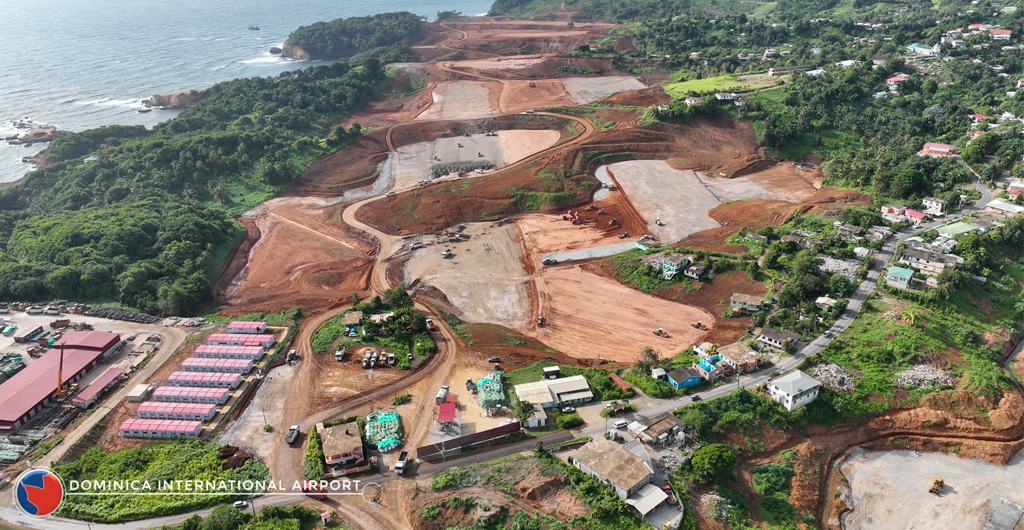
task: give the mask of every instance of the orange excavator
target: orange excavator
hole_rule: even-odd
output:
[[[58,383],[57,388],[53,396],[56,398],[62,398],[68,395],[68,391],[64,388],[63,381],[62,372],[64,352],[64,348],[65,342],[60,342],[61,349],[60,360],[59,364],[58,373]]]

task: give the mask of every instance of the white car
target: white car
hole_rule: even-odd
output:
[[[236,501],[231,505],[235,508],[238,509],[243,510],[247,508],[249,504],[248,501]]]

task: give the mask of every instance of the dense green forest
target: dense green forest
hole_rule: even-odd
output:
[[[52,165],[32,172],[16,185],[0,190],[0,300],[33,300],[63,299],[117,302],[146,312],[162,314],[188,314],[210,298],[210,283],[231,247],[245,231],[232,217],[273,196],[318,157],[333,152],[353,131],[332,135],[330,143],[322,140],[330,123],[354,111],[388,84],[379,58],[363,56],[356,67],[355,59],[283,73],[276,77],[239,79],[220,83],[206,90],[204,99],[178,116],[153,128],[111,126],[64,136],[54,141],[47,153]],[[390,32],[388,39],[401,41],[420,26],[407,25]]]
[[[363,17],[340,18],[329,22],[318,22],[309,26],[300,27],[289,36],[286,42],[298,46],[308,53],[311,59],[320,60],[332,60],[347,57],[352,57],[372,50],[391,47],[396,44],[404,49],[409,40],[417,35],[423,28],[423,18],[408,12],[395,12]]]

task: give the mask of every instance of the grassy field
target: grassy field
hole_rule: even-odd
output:
[[[774,86],[779,77],[771,77],[765,74],[753,76],[738,76],[730,75],[671,83],[665,86],[665,91],[674,97],[684,97],[691,93],[704,93],[722,91],[746,91]]]

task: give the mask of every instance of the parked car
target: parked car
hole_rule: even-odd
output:
[[[248,501],[236,501],[231,505],[235,508],[238,509],[243,510],[247,508],[249,504]]]
[[[618,429],[625,429],[628,423],[624,420],[618,420],[613,423],[614,427]]]
[[[691,400],[694,402],[701,401],[701,397],[699,395],[695,394],[691,396]]]
[[[492,363],[500,363],[501,361],[500,357],[489,357],[487,360],[487,362]]]
[[[570,406],[566,406],[560,410],[564,413],[572,413],[577,412],[575,408]]]

